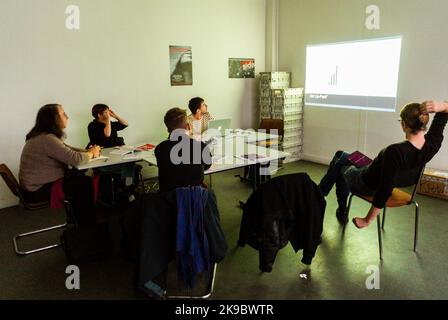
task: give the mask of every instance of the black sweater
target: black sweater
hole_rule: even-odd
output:
[[[127,126],[115,121],[111,122],[111,135],[107,138],[104,133],[105,124],[100,122],[95,119],[88,125],[88,132],[90,141],[88,145],[98,145],[105,148],[119,146],[124,144],[124,140],[118,137],[117,132],[126,128]]]
[[[209,148],[204,143],[195,140],[186,135],[179,137],[179,141],[166,140],[160,143],[155,149],[155,154],[157,161],[159,185],[159,191],[164,192],[172,190],[178,187],[201,185],[204,178],[204,170],[207,170],[211,165],[211,156]],[[175,156],[183,159],[181,163],[174,163],[171,158],[172,149]],[[181,146],[182,140],[187,143],[184,149]],[[190,154],[183,154],[184,150]]]
[[[421,150],[417,149],[408,141],[393,144],[380,151],[378,155],[373,161],[364,173],[362,177],[367,186],[376,191],[373,202],[373,205],[377,208],[383,208],[395,187],[406,187],[414,184],[418,176],[419,171],[426,163],[430,161],[440,148],[443,140],[443,131],[448,119],[448,113],[436,113],[433,120],[430,128],[425,135],[426,142]]]

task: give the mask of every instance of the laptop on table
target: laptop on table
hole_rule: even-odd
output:
[[[226,118],[222,119],[210,120],[208,123],[208,128],[206,132],[205,132],[207,137],[222,137],[226,135],[226,130],[228,133],[228,131],[231,127],[231,118]]]

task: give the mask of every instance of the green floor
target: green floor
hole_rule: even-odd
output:
[[[327,206],[322,243],[311,266],[307,267],[300,262],[301,252],[295,253],[289,245],[280,251],[271,273],[260,273],[258,266],[258,252],[247,246],[243,248],[236,247],[242,211],[237,206],[239,200],[246,200],[252,189],[234,177],[240,170],[213,175],[213,187],[217,195],[223,228],[230,246],[225,260],[218,265],[213,299],[448,299],[448,257],[446,247],[448,243],[448,201],[417,195],[421,211],[419,249],[417,255],[412,251],[414,218],[412,206],[389,210],[383,239],[384,261],[379,262],[376,224],[364,230],[358,230],[350,223],[344,231],[338,224],[335,216],[336,202],[334,190],[327,199]],[[58,248],[24,257],[17,257],[13,252],[12,239],[14,234],[65,221],[62,211],[27,212],[18,207],[0,210],[0,257],[0,299],[134,299],[131,264],[118,256],[86,265],[81,268],[81,290],[67,290],[65,286],[67,264],[62,250]],[[325,166],[301,161],[284,166],[279,174],[307,172],[314,181],[318,182],[326,170]],[[366,289],[366,281],[375,266],[379,271],[379,289]],[[366,214],[368,207],[366,203],[354,200],[351,216]],[[49,236],[40,237],[32,242],[24,239],[25,246],[58,239],[58,231]]]

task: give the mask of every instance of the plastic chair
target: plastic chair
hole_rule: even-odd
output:
[[[394,188],[392,193],[383,209],[383,217],[381,222],[380,218],[380,214],[377,215],[377,228],[378,234],[379,248],[380,260],[383,260],[382,235],[382,230],[384,230],[386,214],[386,208],[394,208],[414,204],[415,208],[415,214],[414,237],[414,247],[413,251],[417,252],[418,236],[419,208],[419,205],[417,201],[415,201],[415,197],[420,181],[422,175],[424,171],[424,167],[420,169],[418,175],[417,180],[414,186],[412,194],[410,194],[398,188]],[[349,201],[347,211],[347,215],[349,215],[351,205],[353,196],[355,196],[368,202],[373,204],[373,196],[368,196],[352,193],[349,198]]]
[[[21,192],[21,189],[18,182],[6,164],[0,164],[0,173],[6,184],[14,195],[18,197],[21,205],[27,210],[33,211],[43,209],[49,207],[49,202],[30,203],[25,200]],[[27,251],[20,251],[18,244],[18,240],[21,238],[28,237],[33,235],[47,232],[53,230],[64,228],[67,226],[67,221],[66,223],[32,231],[15,235],[13,238],[14,250],[17,255],[26,255],[58,247],[62,244],[57,243]],[[69,202],[64,200],[65,209],[68,210]]]

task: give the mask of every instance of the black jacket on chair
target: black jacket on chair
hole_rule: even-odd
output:
[[[304,249],[302,262],[310,265],[321,239],[326,202],[316,185],[305,172],[276,177],[261,185],[257,190],[253,192],[244,206],[238,243],[241,247],[247,244],[259,251],[260,270],[264,272],[271,272],[278,250],[286,246],[289,240],[296,253],[299,249]]]
[[[135,261],[136,283],[138,289],[144,289],[144,284],[150,280],[154,279],[161,274],[175,257],[176,245],[176,227],[177,215],[176,190],[162,193],[150,193],[144,195],[136,201],[124,224],[125,235],[128,249],[131,257]],[[207,204],[204,210],[204,226],[209,242],[211,260],[216,263],[220,262],[224,258],[227,248],[227,242],[221,228],[219,214],[216,203],[216,197],[212,190],[209,190]]]

